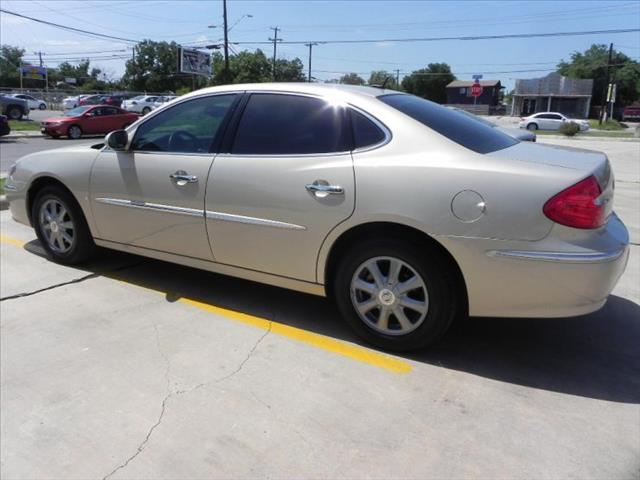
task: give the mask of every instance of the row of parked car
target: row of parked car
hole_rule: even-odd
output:
[[[144,115],[170,101],[178,97],[171,95],[162,96],[156,95],[144,95],[132,96],[125,94],[104,95],[97,94],[93,95],[83,95],[68,97],[63,100],[63,106],[65,109],[72,109],[79,106],[96,105],[106,105],[119,107],[128,111],[138,113]]]

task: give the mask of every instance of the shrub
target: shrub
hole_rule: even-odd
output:
[[[560,132],[567,136],[574,136],[579,132],[580,128],[578,124],[574,122],[565,122],[567,123],[563,123],[560,127]]]

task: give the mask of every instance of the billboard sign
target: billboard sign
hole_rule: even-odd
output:
[[[23,65],[20,69],[22,77],[31,79],[44,80],[47,78],[47,68],[43,67],[28,65]]]
[[[179,48],[179,72],[184,73],[198,75],[211,76],[212,70],[211,57],[209,53],[195,49],[183,48]]]

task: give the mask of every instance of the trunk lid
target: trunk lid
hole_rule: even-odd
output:
[[[597,180],[602,191],[599,200],[606,204],[606,211],[608,216],[612,211],[613,201],[614,179],[609,160],[606,153],[578,148],[528,142],[521,142],[511,147],[488,154],[488,155],[514,161],[518,161],[571,169],[576,171],[576,182],[593,175]]]

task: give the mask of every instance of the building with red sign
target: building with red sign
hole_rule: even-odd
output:
[[[468,81],[456,80],[446,85],[447,105],[465,109],[474,113],[481,114],[488,114],[493,113],[498,109],[502,95],[500,91],[504,88],[501,84],[499,80],[481,80],[478,82],[482,88],[482,93],[475,98],[472,94],[472,89],[474,81]]]

